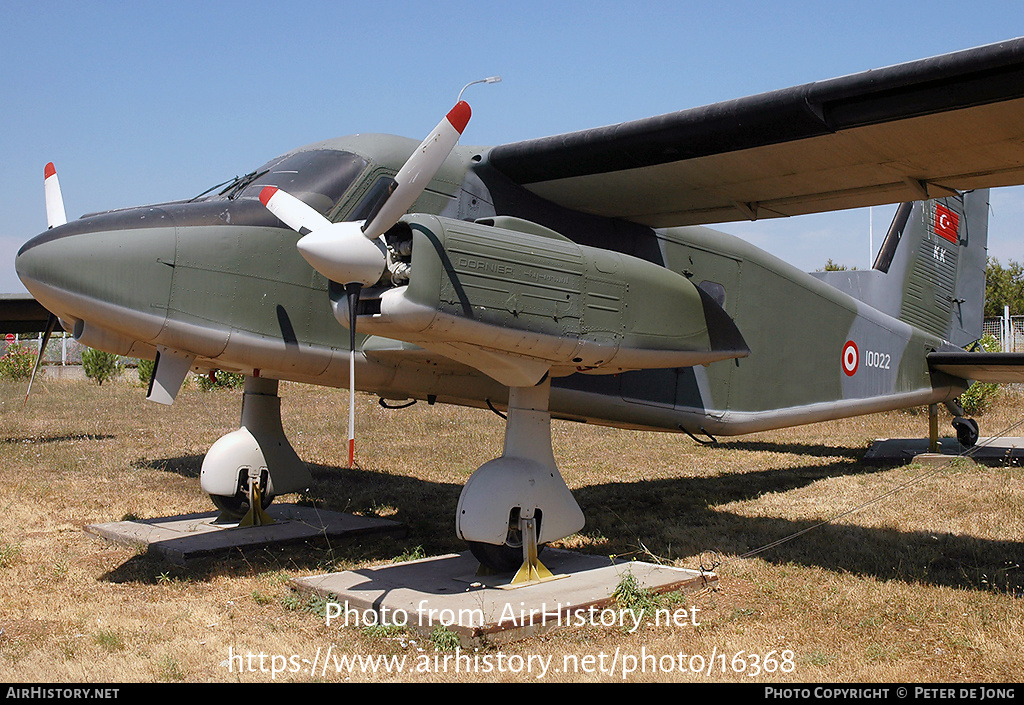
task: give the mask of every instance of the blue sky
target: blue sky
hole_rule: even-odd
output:
[[[2,226],[0,230],[0,292],[24,291],[13,270],[14,255],[25,240],[45,229],[43,166],[51,160],[57,164],[69,219],[93,211],[189,197],[299,145],[355,132],[388,132],[421,139],[447,110],[465,82],[495,74],[503,75],[502,84],[472,87],[466,95],[475,112],[462,144],[494,144],[635,119],[976,46],[1024,34],[1024,3],[900,2],[598,2],[311,2],[14,2],[3,0],[0,60]],[[869,211],[855,211],[721,227],[808,270],[822,267],[828,259],[865,269],[869,264]],[[1024,190],[1015,187],[993,193],[989,252],[1002,260],[1024,260],[1024,239],[1016,225],[1024,214]],[[877,245],[895,209],[877,206],[872,212]]]

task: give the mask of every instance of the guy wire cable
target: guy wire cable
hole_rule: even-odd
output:
[[[752,557],[790,541],[813,530],[829,524],[848,516],[935,475],[940,471],[946,469],[949,465],[943,465],[922,473],[883,493],[833,517],[747,552],[724,561],[714,561],[711,567],[700,565],[701,572],[709,572],[737,560]],[[965,453],[958,456],[950,456],[955,462],[956,458],[970,458],[974,453],[1001,438],[1005,437],[1012,431],[1024,425],[1024,419],[1020,419],[997,434],[988,438],[984,443],[977,444]],[[712,551],[716,556],[721,554],[716,551]]]

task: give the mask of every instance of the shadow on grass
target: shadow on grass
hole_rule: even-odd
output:
[[[80,434],[69,434],[58,436],[42,436],[12,437],[0,438],[0,444],[43,444],[67,442],[107,440],[115,438],[115,436],[110,434],[93,434],[84,433]]]
[[[835,457],[858,461],[867,453],[867,448],[852,448],[848,446],[834,446],[793,442],[751,441],[719,441],[711,448],[719,448],[725,450],[734,450],[750,452],[768,452],[784,454],[791,454],[818,457]]]
[[[696,567],[699,557],[712,550],[726,558],[744,555],[802,532],[806,533],[756,554],[760,559],[777,564],[796,564],[887,580],[1024,595],[1024,542],[981,539],[969,536],[863,527],[841,522],[825,524],[768,517],[745,517],[714,508],[725,504],[798,489],[825,478],[877,472],[849,459],[831,463],[709,477],[591,485],[573,491],[587,518],[581,552],[642,558],[646,553]],[[466,545],[455,537],[454,520],[461,484],[439,483],[379,471],[310,465],[314,486],[298,499],[327,510],[388,518],[405,524],[409,531],[403,538],[387,535],[356,536],[324,545],[297,545],[231,552],[219,559],[205,559],[176,570],[192,579],[204,579],[228,572],[292,569],[330,572],[365,563],[389,561],[415,548],[427,556],[461,552]],[[111,581],[153,581],[163,563],[140,555],[103,577]],[[199,477],[200,456],[147,461],[147,466],[190,477]],[[845,449],[823,449],[829,457]],[[757,451],[767,444],[753,443]]]
[[[966,589],[990,590],[1024,596],[1024,544],[1018,540],[994,540],[938,532],[906,531],[858,526],[850,516],[829,524],[816,520],[800,521],[770,517],[747,517],[714,508],[718,505],[755,498],[763,493],[792,491],[822,478],[862,473],[866,470],[855,463],[841,462],[832,464],[710,478],[595,485],[574,492],[588,519],[584,532],[602,539],[600,546],[609,554],[642,557],[644,552],[695,567],[706,552],[715,552],[727,562],[730,557],[751,554],[773,564],[797,564],[876,578]]]
[[[176,474],[186,478],[199,479],[204,455],[189,455],[163,459],[151,459],[140,458],[132,463],[133,467],[157,470]]]

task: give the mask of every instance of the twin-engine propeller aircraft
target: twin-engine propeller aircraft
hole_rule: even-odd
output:
[[[312,480],[282,431],[278,380],[363,390],[391,400],[423,400],[508,410],[504,452],[472,473],[457,504],[456,531],[488,567],[542,576],[537,547],[581,530],[585,517],[559,474],[551,445],[550,418],[710,437],[745,433],[918,405],[945,403],[954,409],[960,438],[973,444],[979,430],[955,402],[972,380],[1019,379],[1019,358],[963,353],[981,335],[989,188],[1024,183],[1024,38],[989,46],[638,121],[488,148],[457,146],[471,110],[461,99],[422,143],[387,135],[356,135],[301,147],[192,200],[91,214],[67,223],[54,168],[45,169],[48,229],[22,246],[15,267],[33,297],[85,346],[157,361],[148,399],[171,404],[187,371],[231,370],[246,374],[240,428],[215,442],[202,462],[201,485],[219,508],[236,515],[265,506],[273,496],[303,490]],[[806,274],[738,239],[702,225],[902,202],[871,271]]]

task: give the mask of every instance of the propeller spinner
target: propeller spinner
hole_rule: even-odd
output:
[[[301,255],[319,272],[332,281],[347,284],[357,282],[364,286],[376,283],[380,278],[386,266],[386,258],[383,244],[375,239],[367,239],[359,223],[351,222],[333,223],[305,203],[284,191],[272,186],[267,186],[261,191],[260,200],[270,211],[287,225],[303,236],[296,245]]]
[[[416,149],[396,175],[391,192],[374,213],[364,223],[352,222],[333,223],[301,200],[276,187],[268,186],[261,191],[260,200],[275,216],[302,236],[296,245],[301,255],[319,272],[332,281],[344,284],[348,299],[350,337],[349,428],[349,468],[354,465],[355,351],[356,306],[362,286],[374,285],[381,277],[386,267],[386,247],[381,238],[410,208],[434,176],[457,143],[471,116],[470,106],[460,99]]]

